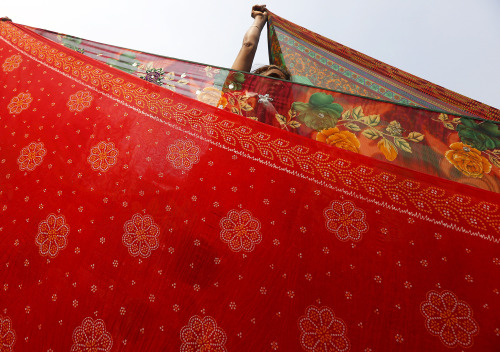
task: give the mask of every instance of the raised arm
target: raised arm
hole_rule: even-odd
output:
[[[242,46],[231,68],[237,70],[250,72],[257,48],[261,32],[267,21],[268,17],[268,13],[265,5],[253,5],[251,16],[255,19],[253,23],[244,35]]]

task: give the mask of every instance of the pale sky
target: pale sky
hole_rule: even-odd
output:
[[[266,6],[276,14],[315,32],[396,67],[489,105],[500,109],[500,0],[342,0],[269,0]],[[130,0],[88,0],[84,1],[58,0],[4,1],[0,9],[0,16],[8,16],[15,22],[127,48],[223,67],[230,67],[239,50],[244,33],[251,24],[250,10],[254,2],[245,0],[182,1]],[[266,35],[264,30],[254,64],[268,64]]]

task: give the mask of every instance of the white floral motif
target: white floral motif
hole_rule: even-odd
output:
[[[90,317],[86,317],[83,321],[81,325],[76,328],[73,333],[73,344],[71,348],[71,352],[109,352],[113,344],[112,336],[106,330],[105,324],[103,320],[99,319],[94,320]]]
[[[192,140],[186,139],[180,139],[173,144],[168,146],[167,160],[169,160],[176,169],[180,169],[187,170],[191,169],[193,165],[199,162],[200,147],[195,144]]]
[[[13,347],[16,340],[16,336],[14,331],[12,328],[12,323],[9,317],[2,317],[0,314],[0,352],[10,352],[14,351]]]
[[[269,94],[267,94],[263,95],[259,94],[259,98],[258,103],[268,103],[273,101],[273,98],[270,97]]]
[[[325,225],[328,230],[336,235],[339,240],[344,242],[350,240],[354,242],[360,241],[362,237],[362,234],[368,230],[368,225],[365,219],[367,214],[361,209],[356,207],[352,201],[332,201],[329,207],[324,210],[323,214],[325,218]]]
[[[91,103],[92,103],[93,97],[88,91],[79,91],[72,95],[71,95],[67,103],[67,107],[68,106],[70,111],[82,112],[86,108],[90,107]]]
[[[347,332],[346,326],[343,320],[335,317],[333,310],[325,306],[320,308],[313,306],[306,308],[306,314],[298,320],[298,327],[301,332],[300,341],[304,350],[312,352],[345,352],[350,350],[350,342],[346,336]]]
[[[89,157],[87,159],[93,170],[98,171],[105,172],[109,170],[113,166],[117,163],[117,157],[119,153],[118,149],[115,147],[113,142],[108,143],[101,141],[96,145],[91,148]]]
[[[159,249],[159,238],[160,230],[158,226],[150,215],[141,216],[140,214],[134,214],[131,220],[126,221],[123,228],[125,232],[122,237],[123,244],[127,247],[130,254],[135,257],[138,256],[145,258],[149,257],[153,250]]]
[[[420,305],[421,312],[426,319],[425,324],[428,331],[433,335],[439,337],[441,342],[448,348],[453,348],[459,346],[466,348],[473,346],[473,336],[477,335],[479,331],[478,323],[473,319],[473,313],[471,307],[465,302],[458,300],[455,294],[450,291],[442,291],[441,293],[434,291],[430,291],[427,295],[427,300]]]
[[[42,142],[38,143],[32,142],[27,146],[26,146],[21,150],[20,155],[17,160],[17,162],[21,171],[33,171],[36,167],[42,163],[43,159],[47,152]]]
[[[27,109],[28,109],[29,106],[33,99],[30,93],[28,92],[26,93],[21,93],[16,96],[13,97],[7,107],[9,109],[9,113],[12,114],[18,114]]]
[[[248,210],[243,210],[239,212],[236,210],[230,210],[226,216],[220,220],[220,226],[222,230],[220,234],[221,240],[229,245],[230,249],[236,252],[244,251],[247,252],[251,252],[255,249],[255,245],[260,243],[262,239],[262,234],[260,233],[261,223],[255,218],[252,215]]]
[[[21,55],[17,54],[11,56],[6,59],[2,66],[3,71],[7,73],[8,72],[10,72],[19,67],[22,61],[23,61]]]
[[[202,318],[198,316],[192,316],[189,321],[188,324],[181,329],[180,336],[182,343],[180,350],[182,352],[203,352],[207,351],[216,352],[227,352],[225,345],[227,337],[224,331],[218,327],[215,320],[209,316]]]
[[[70,229],[66,222],[64,215],[49,214],[45,220],[39,223],[38,228],[38,232],[35,241],[39,248],[39,253],[43,256],[56,257],[60,251],[66,248],[67,244],[67,239]]]

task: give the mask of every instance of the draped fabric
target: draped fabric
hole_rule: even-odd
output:
[[[433,111],[336,91],[287,82],[105,45],[7,22],[0,22],[0,60],[1,68],[0,136],[0,351],[437,351],[452,348],[492,351],[500,346],[500,200],[498,196],[497,125],[454,111]]]
[[[32,29],[39,34],[85,55],[143,79],[186,96],[220,108],[285,130],[318,141],[339,147],[413,170],[500,193],[500,132],[497,123],[468,116],[415,108],[339,91],[335,91],[259,77],[253,75],[205,65],[143,53],[38,29]],[[466,144],[475,150],[468,152],[462,150]],[[292,59],[291,70],[299,66]],[[274,21],[272,15],[270,28],[275,28]],[[274,51],[277,45],[272,45]]]
[[[287,66],[295,77],[301,81],[310,83],[314,85],[403,104],[411,106],[417,106],[459,114],[470,115],[500,122],[500,110],[474,100],[410,74],[306,29],[276,15],[270,13],[268,30],[270,45],[270,60],[278,65]]]
[[[339,137],[356,146],[350,149],[362,154],[418,171],[493,191],[499,193],[500,161],[500,111],[414,76],[319,35],[271,13],[268,24],[269,57],[272,63],[288,68],[295,82],[331,89],[340,94],[331,94],[343,108],[341,117],[327,125],[313,126],[311,122],[305,124],[313,129],[308,131],[299,127],[299,133],[314,139],[338,145]],[[298,119],[301,120],[302,103],[293,103],[291,111],[298,111]],[[304,101],[303,97],[294,100]]]
[[[334,91],[258,77],[252,75],[185,61],[157,56],[112,46],[38,29],[32,29],[45,37],[108,65],[191,98],[196,99],[231,112],[319,141],[414,170],[500,193],[500,132],[497,124],[491,121],[481,121],[469,116],[453,115],[448,112],[442,112],[411,108],[406,105],[399,105],[362,96],[349,95],[342,91]],[[474,148],[473,152],[466,154],[462,152],[464,143]],[[271,17],[271,28],[275,27],[274,22]]]

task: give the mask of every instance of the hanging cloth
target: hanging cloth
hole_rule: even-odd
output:
[[[469,115],[491,120],[500,121],[500,110],[474,100],[415,76],[352,49],[297,25],[270,12],[268,23],[268,38],[270,45],[269,51],[270,61],[275,64],[287,67],[291,72],[295,81],[312,85],[413,106],[423,107],[446,111],[453,114]]]
[[[0,123],[0,346],[2,351],[364,351],[447,351],[453,347],[493,351],[498,345],[500,318],[499,282],[500,200],[494,192],[452,181],[350,150],[356,140],[344,132],[345,143],[329,143],[236,114],[230,102],[252,80],[243,110],[260,103],[265,116],[272,116],[270,93],[251,91],[261,78],[226,71],[233,78],[190,87],[197,74],[205,80],[217,69],[194,65],[195,71],[185,70],[184,62],[168,61],[174,71],[132,60],[131,55],[108,57],[117,61],[103,62],[12,22],[0,22]],[[322,127],[319,118],[340,121],[339,113],[359,114],[355,107],[367,99],[366,110],[391,103],[353,96],[299,85],[309,100],[293,102],[303,124],[328,138],[339,133]],[[474,171],[457,162],[453,167],[460,173]],[[130,62],[130,72],[120,69],[120,62]],[[426,111],[399,105],[400,111]],[[475,152],[461,148],[456,155]],[[280,104],[272,105],[277,111],[287,107]]]

